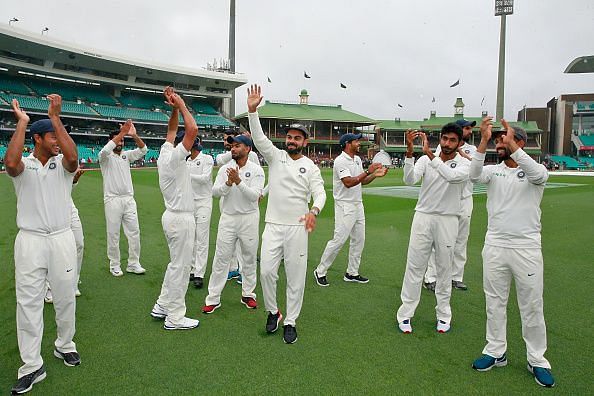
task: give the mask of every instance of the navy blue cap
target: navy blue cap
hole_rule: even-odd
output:
[[[309,138],[309,132],[307,128],[303,125],[302,124],[294,123],[285,128],[285,132],[288,133],[289,130],[297,130],[302,132],[303,133],[304,133],[306,139]]]
[[[181,130],[177,132],[174,143],[177,144],[181,142],[184,139],[185,135],[185,130]]]
[[[47,119],[44,119],[36,121],[31,125],[30,130],[31,134],[41,134],[39,135],[49,132],[54,132],[54,128],[51,122],[51,120]]]
[[[515,126],[517,127],[513,127],[514,131],[514,135],[517,140],[522,140],[526,142],[527,142],[528,137],[526,132],[523,128],[519,127]],[[492,137],[494,138],[501,134],[506,132],[507,131],[502,129],[502,130],[494,132],[493,133]]]
[[[347,143],[353,141],[353,140],[357,140],[362,138],[362,134],[346,133],[340,137],[340,141],[339,142],[342,147],[345,147]]]
[[[201,144],[201,140],[198,136],[195,140],[193,145],[192,148],[193,149],[200,151],[202,151],[203,148]]]
[[[228,136],[227,139],[227,143],[231,144],[231,143],[235,142],[244,144],[249,147],[252,147],[252,140],[248,137],[244,135],[240,134],[241,135],[233,136]]]
[[[472,127],[476,126],[476,121],[470,121],[463,119],[459,119],[454,122],[462,128],[467,127],[469,126]]]

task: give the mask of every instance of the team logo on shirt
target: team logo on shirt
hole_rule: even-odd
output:
[[[251,174],[250,172],[246,172],[245,175],[246,178],[248,178],[252,175]]]
[[[196,165],[199,166],[200,166],[200,163],[202,162],[198,161],[197,161]]]
[[[57,163],[53,162],[49,164],[49,169],[50,169],[52,170],[56,168],[56,164]]]
[[[450,162],[450,167],[453,168],[454,168],[458,165],[457,164],[456,162],[452,162],[451,164]]]
[[[467,149],[463,151],[467,154],[470,154],[470,150]]]
[[[525,177],[525,173],[524,171],[520,171],[517,174],[517,176],[519,179],[523,179]]]
[[[304,174],[305,172],[306,174],[306,168],[302,167],[299,169],[300,173]]]
[[[126,159],[126,155],[122,155],[121,159],[122,157],[122,159]]]

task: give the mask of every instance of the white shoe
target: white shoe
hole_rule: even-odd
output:
[[[174,324],[169,321],[169,318],[166,318],[164,325],[164,329],[167,330],[186,330],[195,328],[199,326],[199,320],[187,318],[188,317],[184,317],[180,322],[179,324]]]
[[[165,319],[167,316],[167,312],[162,306],[157,303],[156,302],[150,314],[153,318],[158,319]]]
[[[53,302],[53,297],[51,291],[52,290],[48,288],[45,295],[44,299],[45,303],[52,304]]]
[[[410,321],[410,319],[406,319],[399,323],[398,326],[401,332],[407,334],[413,333],[412,332],[412,327]]]
[[[77,288],[75,291],[75,297],[80,297],[81,295],[81,293],[79,289]]]
[[[436,327],[437,332],[442,333],[447,333],[450,329],[450,324],[442,320],[438,320]]]
[[[138,275],[143,274],[147,271],[139,264],[135,264],[137,265],[128,265],[125,271],[129,273],[140,274]]]
[[[116,266],[118,267],[111,267],[110,269],[110,273],[115,277],[120,277],[124,275],[122,271],[120,266]]]

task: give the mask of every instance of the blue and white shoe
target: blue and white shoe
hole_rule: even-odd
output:
[[[235,279],[239,277],[240,275],[239,271],[235,270],[234,271],[230,271],[228,272],[228,276],[227,280]]]
[[[551,373],[550,369],[539,367],[532,366],[529,362],[527,366],[529,372],[533,374],[536,382],[541,386],[546,387],[555,387],[555,381],[553,376]]]
[[[406,319],[399,323],[398,322],[398,326],[401,332],[405,334],[409,334],[413,332],[411,324],[410,319]]]
[[[480,357],[473,362],[472,368],[478,371],[482,372],[491,370],[494,367],[503,367],[507,365],[507,360],[505,352],[500,358],[496,358],[485,354]]]
[[[240,273],[236,280],[236,283],[240,285],[242,285],[242,277]]]

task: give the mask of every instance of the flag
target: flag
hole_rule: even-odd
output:
[[[306,73],[308,72],[304,71],[304,78],[308,78],[306,79],[312,78]]]
[[[481,101],[481,107],[483,105],[485,98],[484,96]]]
[[[268,84],[269,83],[271,83],[271,81],[270,77],[267,77]]]
[[[403,108],[403,105],[399,104],[398,105],[399,108]]]
[[[434,96],[432,99],[432,103],[435,103],[436,102],[436,98]]]
[[[457,86],[461,83],[460,82],[459,78],[456,82],[451,85],[450,84],[450,88]]]
[[[342,83],[340,83],[340,87],[344,89],[348,88],[345,86],[347,85],[345,85]]]

